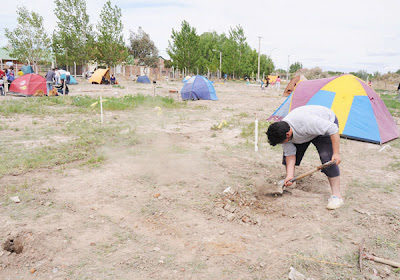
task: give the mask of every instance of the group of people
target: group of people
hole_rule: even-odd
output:
[[[269,86],[270,82],[270,78],[268,76],[263,80],[261,82],[261,89],[263,90],[267,88]],[[278,76],[275,82],[275,87],[278,91],[280,90],[280,86],[281,80],[280,76]]]
[[[115,85],[116,83],[116,79],[113,73],[110,78],[110,80],[106,79],[105,76],[102,76],[102,79],[101,84],[103,84],[110,85],[108,84]]]
[[[63,94],[68,95],[69,91],[67,84],[69,84],[70,80],[70,72],[67,71],[65,74],[65,79],[61,79],[61,75],[58,68],[53,68],[47,72],[45,76],[46,82],[47,95],[49,95],[49,92],[53,90],[53,86],[57,91],[57,94]]]
[[[8,85],[8,90],[10,86],[10,85],[15,78],[14,70],[13,66],[10,66],[9,69],[4,69],[2,72],[0,69],[0,93],[1,95],[5,95],[5,91],[6,91],[5,87],[5,83],[4,79],[6,80]]]

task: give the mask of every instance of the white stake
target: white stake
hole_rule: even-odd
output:
[[[100,96],[100,100],[101,114],[101,124],[103,124],[103,111],[102,100],[102,96]]]
[[[255,122],[255,152],[258,152],[258,120],[256,117]]]

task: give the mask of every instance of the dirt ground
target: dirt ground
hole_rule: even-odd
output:
[[[325,209],[330,192],[326,177],[319,172],[301,181],[282,196],[273,196],[266,194],[267,187],[284,178],[285,172],[281,164],[281,147],[270,147],[266,142],[265,129],[261,129],[259,151],[254,152],[254,137],[241,137],[243,129],[251,126],[256,116],[263,121],[283,102],[283,88],[262,90],[257,86],[229,82],[215,84],[219,101],[202,101],[188,102],[187,106],[179,109],[145,109],[105,112],[105,123],[117,120],[129,125],[143,140],[134,145],[117,147],[105,145],[98,150],[106,157],[100,167],[83,166],[76,162],[48,169],[35,169],[27,173],[10,175],[0,178],[0,239],[3,245],[7,240],[20,241],[24,249],[19,254],[0,249],[0,279],[279,279],[288,279],[291,266],[309,279],[400,279],[400,273],[392,267],[363,259],[363,272],[358,267],[359,242],[365,237],[365,252],[400,262],[400,141],[396,140],[381,146],[341,138],[341,185],[345,203],[343,207],[332,212]],[[169,96],[169,90],[180,90],[182,83],[175,82],[139,85],[129,81],[122,81],[123,89],[88,84],[80,79],[80,84],[70,87],[71,95],[116,96],[139,93]],[[316,150],[312,146],[295,174],[300,174],[320,164]],[[30,195],[22,198],[20,203],[12,203],[4,187],[25,185]],[[3,120],[12,128],[24,123],[24,116]],[[37,118],[36,126],[54,125],[43,118]],[[218,129],[214,129],[225,120],[227,124]],[[62,143],[65,139],[60,138],[53,141]],[[177,94],[171,95],[180,103]],[[258,186],[261,179],[264,183],[263,187]]]

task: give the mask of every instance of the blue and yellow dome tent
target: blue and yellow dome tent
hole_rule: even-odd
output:
[[[334,111],[338,119],[339,125],[339,133],[346,138],[359,140],[373,143],[382,144],[397,138],[400,136],[399,129],[389,111],[379,95],[362,80],[350,74],[345,74],[339,76],[328,78],[315,80],[301,81],[297,84],[294,90],[289,96],[281,105],[268,119],[278,121],[282,119],[292,110],[298,107],[308,105],[319,105],[327,107]]]
[[[211,82],[206,77],[198,75],[192,77],[186,81],[181,91],[182,100],[201,100],[199,99],[208,100],[218,100],[215,89]]]

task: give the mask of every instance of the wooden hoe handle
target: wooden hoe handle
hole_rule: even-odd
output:
[[[314,173],[320,170],[328,167],[336,163],[334,162],[336,161],[330,161],[321,165],[314,168],[314,169],[304,173],[290,180],[292,182],[296,181],[297,180],[301,179]]]

